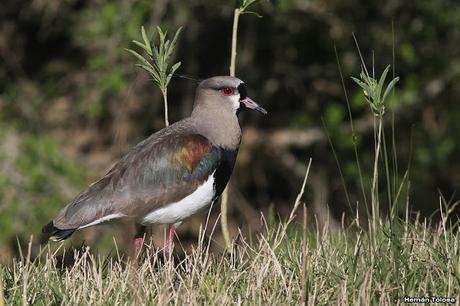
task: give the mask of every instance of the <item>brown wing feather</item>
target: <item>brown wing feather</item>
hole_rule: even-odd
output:
[[[188,129],[184,125],[178,126],[173,125],[153,135],[136,146],[129,152],[102,178],[80,194],[70,203],[62,209],[53,223],[58,229],[75,229],[111,214],[123,214],[127,218],[138,220],[148,213],[160,207],[179,200],[192,193],[198,186],[202,184],[212,170],[216,165],[212,163],[203,170],[199,168],[201,159],[210,152],[212,145],[205,137],[197,134],[187,134]],[[187,178],[193,177],[193,180]]]

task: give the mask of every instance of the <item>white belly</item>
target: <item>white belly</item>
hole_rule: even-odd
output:
[[[203,185],[199,186],[194,192],[181,200],[170,204],[151,212],[145,216],[143,218],[140,223],[144,225],[156,223],[167,224],[172,224],[177,223],[195,214],[210,205],[215,195],[214,184],[214,171],[208,178]]]

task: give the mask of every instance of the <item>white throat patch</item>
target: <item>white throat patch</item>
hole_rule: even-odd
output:
[[[236,112],[240,107],[240,94],[237,94],[233,95],[229,97],[231,100],[232,105],[235,112],[236,114]]]

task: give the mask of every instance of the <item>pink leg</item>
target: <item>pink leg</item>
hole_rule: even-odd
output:
[[[145,231],[146,227],[144,226],[139,226],[137,229],[135,236],[134,243],[134,257],[136,260],[139,256],[142,249],[143,243],[144,245]]]
[[[138,258],[142,249],[142,248],[144,241],[144,237],[134,238],[134,247],[135,251],[134,254],[136,259]]]
[[[166,238],[164,248],[164,252],[165,260],[169,261],[171,260],[174,247],[174,238],[176,233],[175,230],[176,229],[174,224],[170,224],[168,228],[168,232]]]

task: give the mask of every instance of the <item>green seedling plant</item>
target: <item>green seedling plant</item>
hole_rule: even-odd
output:
[[[160,27],[157,27],[157,31],[159,40],[158,46],[153,40],[149,39],[144,27],[141,27],[142,42],[133,39],[133,43],[139,47],[145,52],[145,56],[132,49],[127,49],[127,51],[134,55],[138,60],[138,66],[147,71],[152,78],[153,81],[160,90],[162,94],[164,103],[164,113],[165,125],[169,126],[168,110],[167,89],[170,81],[175,72],[180,67],[181,61],[171,65],[170,62],[180,33],[182,28],[179,28],[176,32],[172,40],[167,39],[167,31],[163,31]]]
[[[388,65],[383,72],[378,82],[374,77],[369,75],[367,70],[364,65],[360,74],[360,78],[351,77],[362,89],[365,96],[365,100],[370,106],[374,116],[381,118],[385,112],[385,103],[388,95],[394,87],[397,82],[399,81],[399,77],[396,77],[391,80],[387,86],[383,92],[383,90],[388,72],[390,68],[390,65]]]
[[[359,78],[352,77],[353,81],[360,86],[364,94],[365,100],[368,104],[377,122],[376,137],[376,143],[374,164],[372,180],[371,195],[372,223],[372,230],[376,230],[376,224],[379,217],[379,200],[377,187],[378,179],[378,162],[382,148],[382,135],[383,117],[385,113],[385,109],[388,95],[395,86],[395,84],[399,81],[399,77],[394,77],[385,88],[385,81],[391,65],[387,66],[378,80],[374,77],[374,73],[370,76],[365,65],[363,64]]]

